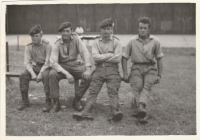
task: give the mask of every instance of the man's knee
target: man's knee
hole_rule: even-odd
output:
[[[45,70],[47,71],[42,72],[42,76],[45,78],[48,78],[50,73],[50,70]]]
[[[136,82],[131,83],[132,89],[138,92],[141,92],[143,88],[143,84],[140,83],[142,82],[140,82],[134,81]]]
[[[27,71],[25,71],[22,73],[21,74],[19,77],[20,81],[26,79],[28,79],[30,77],[30,73]]]
[[[152,90],[151,89],[155,82],[155,78],[153,77],[148,77],[150,78],[146,78],[144,82],[144,88],[148,90]]]
[[[49,79],[56,77],[58,74],[58,72],[56,70],[52,69],[49,74]]]

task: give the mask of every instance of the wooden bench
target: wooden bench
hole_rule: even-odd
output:
[[[21,75],[18,73],[10,72],[6,72],[6,77],[19,77]]]
[[[6,77],[19,77],[21,75],[18,73],[10,72],[6,72]],[[79,80],[76,80],[75,78],[74,85],[75,93],[79,88]]]

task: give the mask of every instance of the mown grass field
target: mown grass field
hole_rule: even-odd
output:
[[[72,118],[72,114],[76,111],[71,107],[72,100],[74,97],[74,87],[68,84],[67,80],[62,80],[60,83],[60,88],[61,102],[63,109],[58,113],[43,113],[42,108],[45,102],[45,96],[42,83],[30,82],[29,96],[31,105],[31,107],[23,111],[18,111],[17,106],[21,101],[21,97],[19,87],[19,82],[18,78],[12,78],[6,81],[6,135],[9,136],[63,136],[61,135],[70,136],[81,136],[114,135],[192,135],[196,135],[196,48],[162,48],[165,55],[164,60],[164,69],[161,82],[159,85],[154,85],[149,102],[148,111],[149,109],[149,122],[145,125],[138,124],[136,119],[131,116],[131,105],[130,101],[131,93],[131,89],[129,84],[121,82],[121,87],[119,93],[120,103],[123,103],[120,107],[124,114],[122,121],[116,123],[114,122],[109,123],[107,119],[110,115],[110,108],[105,104],[108,104],[107,90],[105,84],[99,94],[98,100],[93,109],[94,121],[77,121]],[[20,47],[20,51],[16,51],[16,47],[10,46],[10,63],[16,65],[23,65],[23,54],[24,52],[23,47]],[[24,68],[22,67],[11,67],[9,71],[22,72]],[[129,67],[131,66],[130,60],[128,63]],[[84,97],[85,99],[87,97],[88,91]],[[120,72],[122,72],[120,66]]]

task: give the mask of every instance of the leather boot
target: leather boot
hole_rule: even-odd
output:
[[[112,117],[109,118],[108,121],[114,120],[115,122],[120,121],[123,117],[123,113],[119,110],[117,111],[116,109],[112,108],[111,107],[112,115],[113,113]]]
[[[23,110],[28,107],[30,106],[29,100],[28,97],[28,92],[21,92],[22,98],[22,102],[18,107],[17,109],[21,111],[22,110]]]
[[[143,103],[139,103],[137,111],[138,111],[137,115],[135,115],[139,118],[144,118],[145,117],[147,113],[146,112],[146,108],[145,110],[146,105]]]
[[[43,107],[43,112],[49,112],[50,111],[52,107],[51,102],[50,93],[47,92],[46,95],[46,101],[45,99],[46,103],[44,109]]]
[[[83,109],[82,104],[81,106],[80,99],[82,99],[76,96],[75,97],[72,104],[73,108],[77,111],[82,111]]]
[[[148,115],[147,115],[143,118],[139,118],[139,122],[140,124],[144,124],[148,123]]]
[[[85,108],[82,110],[82,112],[75,113],[73,114],[73,118],[77,120],[77,121],[84,120],[93,120],[94,119],[91,113],[92,108],[93,106],[89,104],[86,104]]]
[[[53,112],[56,112],[60,111],[61,107],[60,105],[59,98],[54,98],[53,101],[54,101],[53,108]]]

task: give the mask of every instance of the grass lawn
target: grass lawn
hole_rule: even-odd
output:
[[[6,136],[39,136],[37,135],[47,136],[55,135],[59,136],[63,135],[67,136],[110,135],[196,135],[196,48],[162,48],[165,55],[164,60],[164,69],[161,82],[159,85],[154,85],[149,102],[148,111],[149,109],[149,122],[145,125],[138,124],[136,119],[131,116],[131,105],[130,101],[131,97],[131,90],[130,85],[123,82],[121,82],[121,87],[119,93],[120,103],[123,103],[120,107],[124,114],[123,119],[118,123],[113,122],[109,123],[107,119],[110,115],[110,107],[105,104],[108,104],[107,90],[105,84],[99,94],[98,100],[93,109],[94,121],[77,121],[72,118],[72,114],[76,111],[71,107],[72,100],[74,97],[74,87],[68,84],[67,80],[61,80],[60,85],[61,104],[63,108],[59,113],[43,113],[42,108],[45,102],[45,96],[42,83],[30,82],[29,95],[31,106],[23,111],[18,111],[17,106],[21,101],[21,97],[19,87],[19,82],[18,78],[12,78],[6,81]],[[10,46],[10,64],[19,65],[23,65],[23,57],[24,51],[23,47],[20,47],[20,51],[16,51],[15,47]],[[16,66],[10,68],[10,71],[22,72],[24,68]],[[128,63],[129,67],[131,66],[130,60]],[[86,99],[88,91],[84,97]]]

